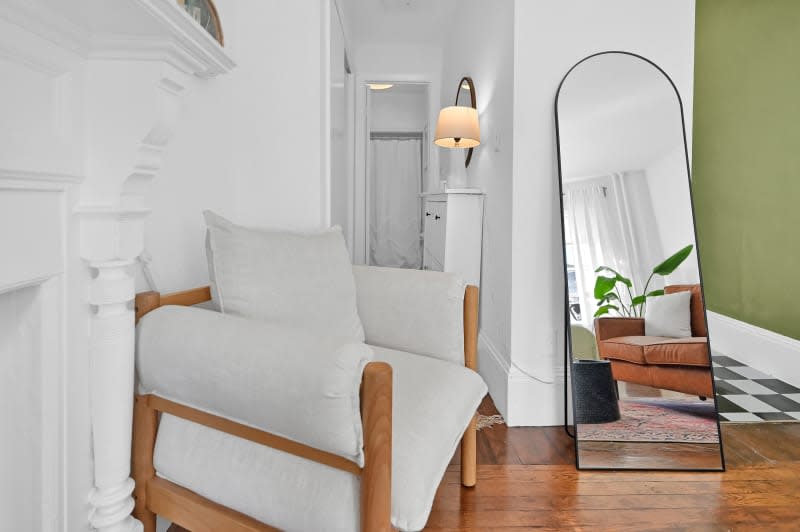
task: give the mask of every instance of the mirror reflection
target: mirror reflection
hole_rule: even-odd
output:
[[[631,54],[614,52],[594,55],[577,64],[563,79],[556,101],[571,356],[572,394],[578,464],[580,468],[721,469],[723,465],[695,233],[681,106],[676,90],[665,73],[647,60]]]

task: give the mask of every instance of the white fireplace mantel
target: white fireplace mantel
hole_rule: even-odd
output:
[[[19,198],[49,212],[58,207],[50,225],[31,219],[23,208],[6,226],[8,238],[15,238],[14,222],[58,241],[59,253],[51,252],[40,235],[18,241],[30,263],[22,267],[0,269],[0,283],[7,289],[50,280],[47,294],[65,295],[56,320],[66,326],[49,326],[62,350],[64,362],[56,389],[63,389],[66,406],[58,422],[65,445],[53,444],[51,460],[60,461],[65,493],[49,491],[42,503],[42,518],[51,530],[98,530],[110,532],[139,531],[143,526],[131,517],[133,483],[129,471],[134,375],[134,285],[129,268],[143,249],[148,188],[159,172],[185,96],[197,84],[230,71],[236,65],[230,55],[173,0],[4,0],[0,5],[0,71],[10,95],[18,99],[0,136],[0,205],[22,206]],[[93,463],[85,462],[83,449],[92,449]],[[70,480],[88,473],[91,468],[93,481]],[[81,494],[75,492],[88,483],[95,485]],[[88,415],[81,406],[86,400],[90,406]],[[67,455],[58,454],[61,447],[68,449]],[[46,259],[47,267],[36,265]]]

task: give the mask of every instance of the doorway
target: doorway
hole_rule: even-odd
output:
[[[418,269],[422,268],[422,209],[421,196],[428,171],[429,131],[428,125],[429,107],[428,83],[410,82],[370,82],[365,84],[366,96],[366,172],[364,202],[364,242],[366,253],[365,262],[370,265]]]

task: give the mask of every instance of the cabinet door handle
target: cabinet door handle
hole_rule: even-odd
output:
[[[439,220],[440,218],[440,216],[439,215],[435,215],[435,220]]]
[[[431,215],[431,213],[429,212],[425,212],[425,215],[426,217]]]

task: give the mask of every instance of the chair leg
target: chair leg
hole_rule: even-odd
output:
[[[472,487],[476,485],[477,478],[477,414],[475,414],[469,424],[463,435],[461,445],[461,481],[463,486],[468,487]]]
[[[155,477],[155,470],[153,464],[153,458],[158,422],[158,412],[148,406],[148,396],[135,396],[134,410],[132,466],[132,473],[135,483],[134,493],[135,505],[133,512],[133,516],[144,524],[144,532],[156,532],[156,514],[148,509],[146,487],[148,481]]]

